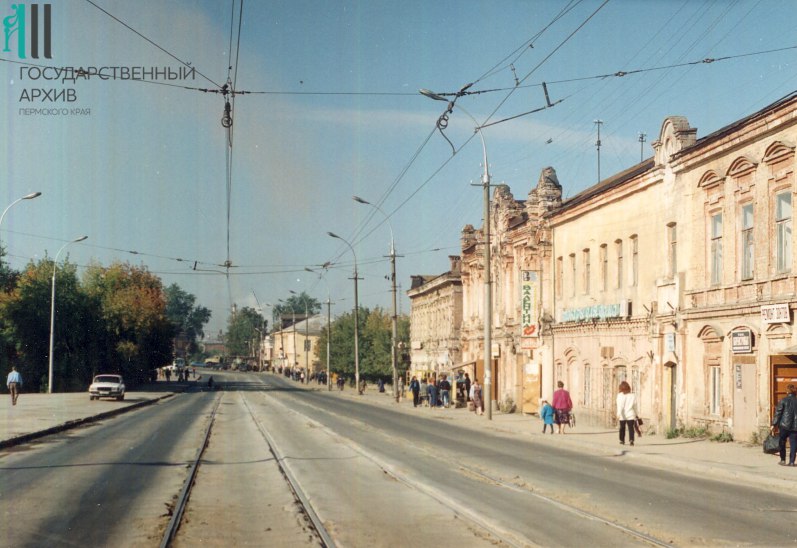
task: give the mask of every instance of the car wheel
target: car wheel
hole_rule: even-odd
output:
[[[121,401],[124,400],[124,395],[124,394],[117,397],[117,401]]]
[[[94,396],[90,396],[90,401],[96,400],[95,399],[95,397]]]

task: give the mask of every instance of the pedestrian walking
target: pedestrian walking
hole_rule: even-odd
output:
[[[554,393],[552,400],[552,405],[555,412],[555,422],[558,426],[558,434],[564,434],[566,426],[570,424],[570,415],[573,405],[568,391],[564,389],[564,384],[561,380],[556,383],[558,388]]]
[[[7,377],[7,387],[9,390],[12,400],[12,405],[16,405],[17,403],[19,392],[21,388],[22,384],[22,379],[21,375],[17,370],[16,366],[12,366],[12,370]]]
[[[413,396],[413,406],[416,407],[420,404],[420,384],[416,376],[413,376],[409,384],[409,388]]]
[[[622,381],[619,386],[619,391],[616,400],[616,406],[617,418],[619,422],[619,437],[621,446],[625,444],[625,431],[628,429],[630,445],[633,446],[635,439],[635,432],[637,425],[637,403],[636,396],[632,391],[628,382]]]
[[[542,433],[545,434],[547,429],[550,424],[550,434],[554,434],[554,410],[551,404],[546,400],[542,400],[542,407],[540,411],[540,417],[543,421],[544,425]]]
[[[787,385],[787,395],[778,402],[772,422],[769,430],[774,433],[774,428],[777,427],[779,431],[779,448],[780,460],[779,465],[786,466],[795,466],[795,458],[797,455],[797,387],[793,384]],[[787,438],[790,446],[788,465],[785,460]]]
[[[428,393],[429,403],[430,407],[435,408],[437,407],[438,390],[436,377],[433,376],[428,385]]]
[[[482,391],[482,387],[479,383],[477,378],[474,378],[470,390],[469,395],[470,399],[473,403],[474,407],[474,411],[479,415],[483,415]]]
[[[439,386],[441,402],[443,407],[448,408],[450,404],[450,400],[451,384],[447,379],[447,375],[443,374],[440,381]]]
[[[426,377],[422,377],[420,384],[420,396],[421,404],[426,405],[429,403],[428,398],[428,385]]]

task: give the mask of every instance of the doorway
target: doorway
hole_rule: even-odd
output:
[[[664,426],[670,430],[674,430],[677,424],[676,413],[677,406],[676,389],[676,382],[677,378],[676,373],[676,364],[672,362],[667,362],[664,367],[664,377],[663,381],[664,395],[663,401],[664,407]]]

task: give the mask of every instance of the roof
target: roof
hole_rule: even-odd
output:
[[[626,182],[652,169],[655,165],[654,158],[652,157],[607,178],[562,202],[561,206],[547,213],[546,216],[554,216],[559,213],[567,210],[613,188],[620,186]]]
[[[323,331],[326,327],[326,317],[321,315],[314,315],[305,320],[295,322],[295,331],[300,334],[304,334],[306,333],[310,336],[320,336]],[[285,333],[294,331],[294,327],[290,325],[274,332],[278,333],[281,332]]]

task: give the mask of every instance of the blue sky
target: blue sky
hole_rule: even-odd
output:
[[[457,102],[481,122],[502,120],[546,105],[540,82],[545,82],[555,107],[483,129],[493,182],[509,184],[516,198],[525,198],[546,166],[552,165],[569,197],[598,181],[595,119],[601,119],[601,176],[606,177],[640,161],[639,132],[646,133],[645,158],[665,116],[684,115],[701,137],[759,109],[797,88],[795,49],[758,53],[797,45],[797,12],[790,3],[764,0],[573,1],[260,1],[243,4],[235,86],[238,91],[267,92],[239,95],[234,104],[231,186],[226,179],[227,134],[220,122],[224,104],[221,95],[143,82],[96,79],[67,83],[29,79],[14,52],[0,52],[4,81],[0,89],[6,129],[0,136],[0,209],[31,190],[44,192],[40,198],[14,206],[0,228],[0,239],[14,268],[57,251],[65,241],[86,234],[90,239],[69,247],[69,259],[79,265],[120,260],[147,266],[168,284],[177,283],[214,312],[208,332],[224,328],[230,307],[274,303],[294,289],[325,301],[328,287],[337,313],[352,307],[352,255],[345,245],[325,234],[330,230],[353,242],[360,265],[361,305],[389,307],[388,261],[389,231],[381,215],[351,199],[354,194],[378,204],[390,215],[398,253],[398,278],[405,292],[412,274],[441,273],[448,269],[447,255],[458,253],[461,227],[481,224],[481,190],[469,185],[480,180],[482,152],[470,119],[455,109],[446,134],[460,151],[456,155],[434,126],[445,105],[417,94],[419,87],[448,93],[474,81],[473,91],[498,90],[461,97]],[[240,1],[93,1],[163,49],[151,44],[85,0],[52,1],[52,59],[29,60],[43,66],[179,67],[186,61],[207,77],[175,82],[189,87],[214,88],[228,79],[231,25],[237,37]],[[75,89],[74,103],[26,103],[20,97],[34,88]],[[84,108],[91,114],[52,116],[24,113],[23,108]],[[303,267],[333,262],[322,282]],[[731,59],[672,68],[664,67],[724,56]],[[0,17],[10,16],[12,0],[0,0]],[[655,68],[623,77],[591,78],[595,76]],[[229,277],[222,265],[230,259]]]

